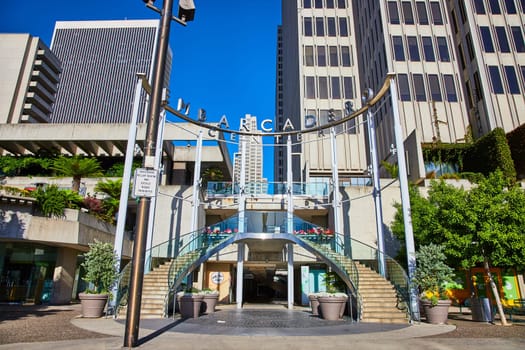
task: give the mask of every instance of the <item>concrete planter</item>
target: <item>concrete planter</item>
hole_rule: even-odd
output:
[[[322,296],[318,297],[320,313],[323,319],[330,320],[338,320],[342,318],[344,311],[346,302],[348,298],[347,296]]]
[[[215,312],[215,308],[218,301],[219,294],[204,294],[203,297],[201,305],[201,313],[211,313]]]
[[[448,311],[451,304],[451,300],[438,300],[437,305],[432,305],[430,301],[426,300],[422,300],[421,303],[425,312],[426,318],[427,323],[436,324],[445,324],[448,319]]]
[[[319,304],[318,297],[319,296],[310,294],[308,297],[309,299],[311,311],[313,316],[319,316]]]
[[[108,294],[99,294],[79,293],[79,298],[81,302],[81,307],[82,317],[89,318],[97,318],[102,317],[104,313],[104,309],[108,299]]]
[[[201,304],[203,299],[203,295],[184,294],[180,299],[180,310],[182,318],[198,318],[200,312]]]

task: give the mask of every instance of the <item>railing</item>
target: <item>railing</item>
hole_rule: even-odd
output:
[[[245,194],[250,195],[284,195],[288,193],[288,187],[286,182],[249,182],[245,184]],[[321,196],[328,196],[330,192],[328,183],[324,182],[305,183],[299,182],[294,182],[292,185],[292,194],[295,196],[310,196],[314,197]],[[206,193],[208,197],[225,196],[231,196],[238,195],[240,192],[239,184],[234,182],[220,182],[208,181],[206,189]]]
[[[396,260],[384,253],[382,253],[380,257],[380,252],[375,248],[369,245],[354,239],[351,239],[352,258],[360,262],[380,274],[378,258],[382,257],[385,261],[385,266],[384,277],[394,285],[398,300],[398,308],[402,310],[406,310],[412,320],[412,310],[410,310],[409,293],[409,281],[405,270]]]

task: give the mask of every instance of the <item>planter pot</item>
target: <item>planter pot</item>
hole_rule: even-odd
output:
[[[215,308],[218,301],[218,294],[205,294],[203,297],[201,305],[201,313],[211,313],[215,312]]]
[[[102,317],[104,313],[104,309],[108,299],[108,294],[97,294],[79,293],[79,298],[81,301],[81,307],[82,317],[89,318],[97,318]]]
[[[421,304],[423,307],[426,317],[426,322],[433,324],[445,324],[448,318],[448,311],[451,304],[451,300],[438,300],[437,305],[432,306],[431,301],[421,300]]]
[[[180,310],[182,318],[197,318],[200,313],[200,309],[203,298],[203,295],[185,295],[180,298]]]
[[[345,304],[348,298],[349,297],[318,297],[319,305],[320,312],[323,319],[330,320],[338,320],[342,318],[342,310],[344,313]]]
[[[319,305],[318,296],[314,295],[309,295],[308,297],[309,299],[311,311],[313,316],[319,316]]]

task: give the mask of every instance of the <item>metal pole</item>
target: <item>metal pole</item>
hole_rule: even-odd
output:
[[[142,88],[143,73],[138,73],[137,75],[139,79],[136,84],[134,100],[132,117],[129,130],[122,181],[118,212],[114,246],[116,257],[116,270],[120,272],[121,260],[123,246],[124,234],[128,202],[130,182],[136,138],[138,117],[140,106],[140,99]],[[116,317],[116,311],[115,309],[118,295],[117,295],[119,286],[115,284],[111,291],[112,295],[110,302],[110,308],[114,310]]]
[[[198,222],[198,211],[200,203],[199,204],[200,184],[200,180],[202,153],[203,137],[203,133],[201,129],[198,135],[196,147],[196,155],[194,171],[193,188],[193,202],[191,224],[190,228],[191,230],[191,238],[193,242],[192,245],[193,249],[197,249],[197,243],[195,240],[197,234]]]
[[[144,269],[145,249],[147,237],[148,215],[150,204],[150,198],[142,197],[140,200],[137,211],[136,233],[133,251],[132,267],[130,283],[128,306],[124,339],[124,347],[136,347],[138,344],[138,338]],[[154,168],[156,140],[157,136],[159,115],[161,109],[167,51],[169,42],[169,36],[172,16],[173,0],[165,0],[163,4],[163,8],[161,16],[161,24],[156,52],[156,58],[154,62],[154,74],[151,103],[149,107],[149,116],[146,133],[146,137],[144,151],[144,159],[143,166],[146,168]]]
[[[288,189],[287,194],[287,223],[286,228],[287,234],[293,234],[294,227],[293,226],[293,213],[294,209],[293,204],[293,183],[292,160],[292,145],[291,136],[288,136],[287,141],[287,185]],[[287,277],[288,309],[293,309],[294,293],[294,277],[293,244],[289,243],[287,246],[287,259],[288,263],[287,268]]]
[[[379,272],[384,278],[386,269],[384,251],[383,219],[381,193],[378,158],[376,145],[375,122],[369,108],[367,115],[367,121],[369,137],[369,143],[372,165],[373,195],[375,207],[376,226],[377,234],[378,260]]]
[[[149,214],[147,234],[146,257],[145,269],[146,273],[151,271],[152,256],[153,252],[151,251],[153,238],[154,221],[157,201],[157,196],[151,198],[151,202]],[[163,108],[160,115],[155,156],[155,167],[158,171],[159,176],[158,181],[156,184],[155,193],[158,194],[158,190],[159,180],[161,182],[160,173],[162,166],[163,135],[166,113]]]
[[[244,135],[241,142],[241,163],[239,187],[238,212],[238,233],[241,234],[245,232],[245,208],[246,194],[245,192],[246,180],[245,176],[246,172],[246,151],[247,143]],[[245,250],[245,243],[241,242],[237,244],[238,248],[237,264],[236,289],[236,301],[238,310],[242,308],[243,298],[243,269]]]
[[[333,200],[332,205],[334,217],[334,227],[335,251],[340,253],[341,247],[336,243],[338,242],[337,237],[343,236],[344,238],[345,233],[341,232],[340,219],[339,206],[340,208],[339,189],[338,169],[337,158],[337,148],[336,143],[335,128],[331,127],[330,130],[331,158],[332,171],[333,193]],[[349,240],[346,242],[344,247],[346,255],[350,255],[350,247],[346,245],[350,245]]]
[[[418,321],[420,320],[418,300],[418,293],[417,289],[411,282],[414,276],[416,265],[415,247],[411,217],[407,173],[403,137],[398,108],[398,97],[395,83],[395,79],[390,79],[390,90],[391,94],[395,137],[397,152],[399,177],[403,217],[404,221],[406,250],[408,267],[410,308],[412,312],[413,320]]]

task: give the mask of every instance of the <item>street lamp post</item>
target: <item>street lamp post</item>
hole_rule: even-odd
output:
[[[166,62],[173,8],[173,0],[165,0],[161,12],[161,23],[154,62],[152,91],[145,139],[143,168],[154,169],[157,137],[162,100]],[[137,211],[136,232],[134,243],[128,305],[124,341],[124,347],[136,347],[138,343],[138,337],[143,278],[144,274],[145,252],[147,241],[148,215],[150,209],[151,201],[150,197],[141,197],[139,203]],[[193,1],[182,0],[179,7],[179,15],[183,23],[187,20],[192,20],[194,10]],[[144,1],[149,8],[156,9],[151,1]]]

